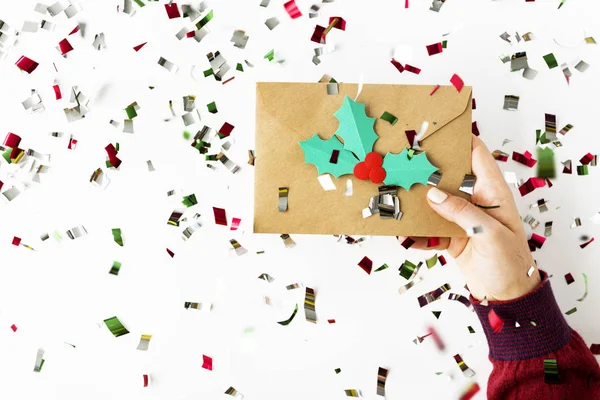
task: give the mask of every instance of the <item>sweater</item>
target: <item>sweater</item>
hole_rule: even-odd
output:
[[[491,301],[486,305],[471,297],[472,302],[483,327],[489,346],[489,357],[493,367],[488,383],[487,395],[490,400],[557,400],[570,399],[577,400],[600,399],[600,368],[594,356],[579,334],[568,325],[555,299],[548,276],[545,272],[540,270],[541,284],[531,292],[517,299],[506,301]]]

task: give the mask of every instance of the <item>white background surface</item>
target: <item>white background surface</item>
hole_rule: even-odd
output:
[[[598,153],[597,98],[600,86],[598,45],[564,48],[553,42],[600,35],[597,1],[570,0],[557,12],[558,1],[448,0],[439,14],[428,10],[430,1],[414,0],[406,11],[403,1],[342,1],[323,5],[318,19],[307,18],[311,1],[297,0],[304,17],[291,21],[279,0],[273,0],[267,9],[259,7],[260,1],[208,1],[216,16],[207,26],[211,32],[201,43],[174,38],[181,26],[193,27],[187,19],[168,20],[161,1],[138,10],[134,17],[116,12],[118,1],[82,1],[83,11],[69,21],[64,14],[52,18],[33,12],[34,1],[1,1],[0,18],[19,30],[25,20],[49,19],[58,24],[54,32],[23,33],[0,66],[0,133],[15,132],[23,138],[21,147],[52,154],[51,172],[9,204],[0,204],[0,399],[226,399],[225,390],[232,385],[249,400],[344,399],[343,389],[360,389],[366,399],[375,399],[378,366],[388,367],[387,394],[390,399],[456,398],[456,391],[467,384],[451,356],[460,352],[484,391],[490,368],[485,340],[475,315],[458,302],[441,301],[420,310],[416,297],[447,282],[464,295],[462,276],[452,262],[425,272],[427,278],[402,297],[396,291],[404,281],[396,272],[403,260],[422,261],[430,254],[402,249],[394,238],[370,238],[358,247],[336,242],[334,237],[292,235],[298,246],[288,250],[277,235],[252,235],[253,169],[245,163],[254,138],[254,82],[262,80],[316,82],[325,72],[342,82],[393,83],[446,84],[454,72],[474,87],[477,109],[473,115],[489,148],[500,148],[504,139],[514,140],[503,151],[535,151],[535,129],[543,129],[544,112],[557,114],[559,129],[568,123],[574,124],[556,158],[579,160],[586,152]],[[590,167],[590,176],[559,175],[554,187],[539,189],[518,202],[523,216],[529,212],[542,223],[554,220],[553,235],[535,255],[539,266],[554,274],[553,286],[563,312],[577,305],[578,312],[566,318],[588,343],[600,341],[596,304],[600,301],[597,242],[583,250],[579,248],[581,234],[599,235],[590,218],[598,209],[598,170]],[[169,121],[168,99],[181,115],[181,97],[195,93],[204,123],[218,129],[225,120],[236,126],[230,158],[243,167],[238,174],[208,171],[202,157],[182,138],[183,124],[179,118]],[[165,223],[183,196],[194,192],[200,202],[188,214],[201,213],[202,228],[184,243],[178,229]],[[327,25],[329,16],[341,16],[347,20],[347,32],[333,30],[327,40],[338,47],[316,67],[310,62],[315,44],[309,41],[315,24]],[[231,66],[246,59],[255,64],[225,85],[200,75],[209,65],[204,54],[220,50]],[[90,185],[88,176],[106,160],[105,145],[120,142],[121,170],[108,172],[112,182],[104,192]],[[86,120],[68,124],[61,109],[67,107],[69,86],[76,85],[92,99]],[[527,81],[497,57],[526,49],[530,66],[540,72],[535,80]],[[298,281],[316,290],[317,326],[305,321],[302,306],[304,290],[286,291],[284,286]],[[133,136],[111,126],[109,119],[123,120],[125,107],[135,100],[140,106]],[[429,339],[416,347],[411,341],[433,324],[447,342],[447,353],[439,353]],[[211,206],[226,208],[228,218],[243,218],[238,232],[214,224]],[[68,36],[74,49],[65,60],[54,48],[78,23],[86,23],[85,36]],[[20,105],[31,89],[38,89],[47,111],[33,115]],[[541,56],[553,52],[574,74],[568,87],[559,67],[549,71]],[[116,339],[100,322],[116,314],[131,333]],[[398,73],[389,62],[394,47],[398,60],[424,69],[420,75]],[[503,32],[535,33],[534,41],[511,45],[497,37]],[[367,254],[374,262],[374,269],[385,262],[392,268],[367,276],[356,264]],[[13,64],[23,54],[41,63],[32,75],[23,74]],[[245,50],[236,49],[229,41],[235,29],[243,29],[251,37]],[[437,42],[449,31],[445,53],[428,57],[424,46]],[[501,110],[505,94],[521,95],[518,112]],[[536,172],[512,161],[501,166],[525,179]],[[211,314],[183,308],[184,301],[214,303]],[[90,234],[72,242],[63,232],[82,224]],[[236,238],[250,253],[238,258],[231,252],[229,239]],[[105,32],[108,49],[98,52],[91,45],[95,34]],[[172,75],[156,63],[161,56],[178,65],[180,71]],[[32,372],[38,347],[46,350],[42,373]],[[543,196],[552,210],[543,214],[527,206]],[[153,335],[147,353],[136,350],[141,333]],[[126,245],[122,248],[113,243],[111,228],[121,227]],[[273,47],[284,65],[270,64],[261,57]],[[590,293],[584,303],[575,302],[584,292],[582,272],[590,277]],[[301,304],[297,317],[287,328],[275,323],[288,318],[296,303]],[[61,231],[65,239],[40,242],[41,233]],[[573,69],[579,56],[592,66],[584,75]],[[201,369],[203,353],[214,358],[214,372]],[[52,88],[56,78],[66,99],[56,102]],[[282,23],[271,32],[263,21],[276,15]],[[123,263],[119,277],[107,274],[115,259]],[[10,245],[14,235],[37,251]],[[216,100],[219,114],[207,114],[205,104]],[[151,374],[152,387],[142,389],[142,374]],[[71,133],[79,141],[76,150],[66,150]],[[573,217],[582,217],[583,227],[569,229]],[[562,276],[571,271],[576,282],[567,287]],[[270,284],[256,277],[267,272],[276,279]],[[48,136],[52,130],[66,133],[62,140]],[[152,160],[156,171],[148,173],[145,160]],[[131,47],[147,41],[147,45],[136,54]],[[177,253],[172,260],[166,253],[165,246]],[[264,295],[272,298],[272,306],[264,305]],[[170,189],[178,189],[175,197],[165,196]],[[443,311],[438,321],[430,311]],[[477,333],[469,334],[466,326],[472,325]],[[189,72],[196,65],[197,81]]]

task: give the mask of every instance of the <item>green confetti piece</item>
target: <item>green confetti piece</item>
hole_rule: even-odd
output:
[[[114,275],[116,276],[118,275],[122,264],[120,262],[116,261],[114,261],[109,273]],[[114,335],[114,332],[113,333]]]
[[[210,76],[214,74],[214,72],[212,68],[211,68],[207,70],[203,71],[204,77],[206,77]]]
[[[111,165],[110,160],[106,160],[105,163],[107,168],[114,168],[112,164]]]
[[[467,329],[468,327],[468,331],[472,334],[476,333],[475,332],[475,330],[471,327],[473,326],[468,326]]]
[[[399,271],[399,275],[408,280],[412,277],[415,272],[416,267],[418,266],[416,265],[411,262],[407,260],[405,260],[401,266]]]
[[[576,312],[578,310],[576,309],[578,308],[574,307],[573,308],[569,310],[564,314],[569,315],[570,315]]]
[[[12,148],[11,150],[10,148],[3,153],[2,152],[2,156],[10,165],[11,161],[11,159],[10,157],[12,152]]]
[[[550,70],[558,66],[557,60],[556,59],[553,53],[549,53],[548,55],[542,56]]]
[[[205,161],[217,161],[217,155],[215,154],[211,155],[206,155],[205,157]]]
[[[374,272],[378,272],[386,269],[390,267],[386,264],[383,264],[383,265],[376,269]]]
[[[113,230],[112,228],[112,232],[114,240],[117,244],[122,247],[123,245],[122,233],[120,228],[114,228]]]
[[[441,315],[441,311],[432,311],[433,315],[437,318],[435,319],[439,319],[440,315]]]
[[[447,40],[444,40],[442,43],[442,48],[445,49],[447,48]]]
[[[438,256],[436,252],[431,258],[427,259],[426,260],[426,264],[428,268],[429,269],[430,269],[436,265],[438,261]]]
[[[567,0],[561,0],[560,5],[559,3],[558,9],[559,9],[564,5]]]
[[[555,167],[554,156],[554,152],[550,147],[543,148],[537,147],[537,155],[538,159],[537,166],[537,176],[540,178],[554,178],[556,174]]]
[[[412,148],[407,151],[407,156],[410,161],[414,155],[416,151]]]
[[[115,149],[117,152],[120,151],[120,144],[117,142],[115,145]]]
[[[141,7],[143,7],[146,5],[141,1],[143,0],[134,0],[137,5]]]
[[[199,31],[201,29],[213,18],[214,14],[212,9],[208,14],[197,23],[196,22],[196,27]]]
[[[339,368],[337,368],[334,370],[336,374],[339,374],[341,371],[341,369]]]
[[[188,131],[184,131],[183,133],[183,137],[185,140],[189,140],[191,137],[191,133]]]
[[[589,174],[588,165],[580,165],[578,166],[577,167],[577,174],[582,176],[587,175]]]
[[[274,56],[274,49],[271,50],[262,58],[267,59],[271,62],[272,60],[273,62]]]
[[[256,254],[263,254],[266,252],[263,250],[259,251],[257,251]]]
[[[560,383],[560,379],[558,365],[556,359],[544,359],[544,382],[548,384],[553,384]]]
[[[380,119],[384,120],[390,123],[392,126],[396,124],[398,120],[398,118],[386,111],[385,110],[380,118]]]
[[[537,325],[537,323],[535,321],[531,320],[529,321],[532,326],[536,327]]]
[[[129,105],[125,110],[127,117],[127,119],[132,119],[136,117],[137,115],[136,109],[135,108],[133,104],[131,105]]]
[[[329,83],[338,83],[333,77],[331,78],[330,79]]]
[[[298,304],[296,304],[294,312],[292,314],[287,320],[283,321],[279,321],[278,324],[285,326],[287,326],[294,318],[295,317],[298,310]]]
[[[198,204],[195,194],[191,194],[187,196],[184,196],[182,201],[183,205],[184,205],[189,208],[190,207],[194,205]]]
[[[116,316],[111,318],[104,320],[104,322],[107,327],[115,337],[117,337],[125,335],[129,333],[129,332],[122,324]]]
[[[243,65],[241,63],[237,63],[236,68],[237,71],[244,72]]]
[[[217,107],[215,102],[214,101],[208,104],[207,105],[208,111],[211,113],[216,114],[218,112]]]

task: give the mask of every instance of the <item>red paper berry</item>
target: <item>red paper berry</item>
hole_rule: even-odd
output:
[[[379,168],[375,168],[370,171],[369,176],[371,182],[378,184],[383,182],[386,176],[386,170],[380,167]]]
[[[378,153],[374,152],[370,152],[370,153],[366,155],[365,160],[366,165],[372,170],[378,168],[382,166],[383,160],[382,156]]]
[[[354,173],[355,177],[361,180],[365,180],[369,179],[369,174],[370,170],[366,164],[365,162],[359,162],[354,168]]]

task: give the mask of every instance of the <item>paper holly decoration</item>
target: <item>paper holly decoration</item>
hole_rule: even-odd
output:
[[[438,169],[430,163],[423,151],[410,157],[407,148],[398,154],[387,153],[384,157],[373,151],[373,146],[378,137],[374,130],[375,118],[368,117],[365,112],[365,105],[354,101],[346,96],[340,109],[334,114],[340,122],[339,127],[334,136],[327,140],[323,140],[316,133],[309,139],[299,143],[304,152],[305,162],[315,165],[319,174],[330,173],[335,177],[353,173],[358,179],[371,181],[378,184],[382,182],[388,185],[395,185],[409,190],[414,183],[426,184],[430,175]]]

